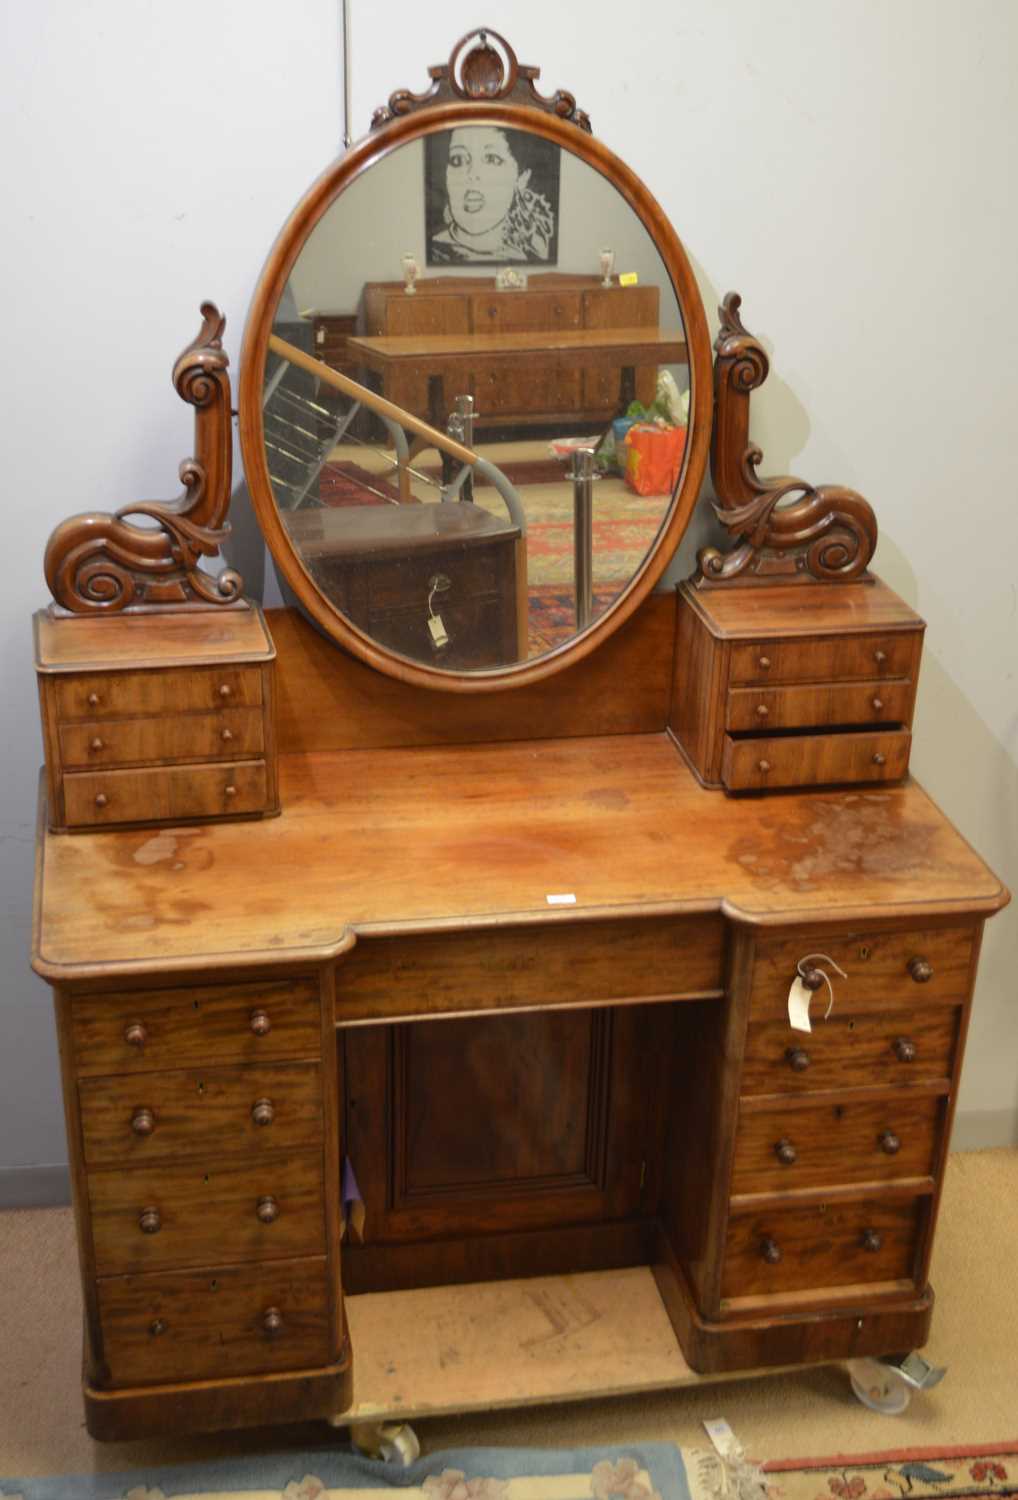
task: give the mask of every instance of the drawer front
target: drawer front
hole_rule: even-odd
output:
[[[191,818],[231,817],[267,809],[267,769],[263,760],[219,764],[70,773],[63,780],[66,824],[75,827],[174,821]]]
[[[856,684],[829,684],[779,688],[767,687],[734,689],[728,694],[724,727],[731,731],[760,732],[782,728],[802,728],[830,725],[909,724],[912,715],[913,683],[900,681],[884,683],[878,681]]]
[[[104,1352],[113,1385],[125,1386],[224,1377],[322,1366],[331,1362],[329,1297],[325,1259],[278,1261],[257,1267],[238,1267],[100,1279],[97,1284]]]
[[[925,1010],[931,1002],[946,1001],[957,1003],[968,998],[973,939],[972,927],[877,933],[818,934],[802,931],[794,937],[763,937],[758,939],[752,977],[751,1016],[753,1020],[787,1020],[787,999],[798,961],[807,955],[824,954],[840,966],[848,978],[833,977],[835,1001],[832,1019],[863,1010],[899,1011],[903,1008]],[[820,1028],[812,1034],[788,1033],[808,1046],[816,1044]],[[824,1014],[820,991],[812,1006],[814,1016]]]
[[[732,684],[788,682],[835,682],[858,679],[910,678],[915,676],[915,667],[921,643],[921,631],[909,631],[824,638],[811,637],[792,640],[745,642],[732,646],[729,679]]]
[[[467,333],[469,329],[469,317],[467,299],[460,294],[440,294],[416,295],[410,298],[401,293],[386,298],[384,304],[383,325],[369,330],[372,334],[381,333],[394,336]]]
[[[908,731],[877,730],[872,732],[785,736],[737,740],[725,735],[722,763],[722,780],[729,789],[735,791],[843,783],[881,782],[901,779],[907,770],[911,737]]]
[[[113,1077],[84,1079],[78,1084],[85,1159],[88,1164],[122,1163],[198,1155],[212,1160],[216,1152],[261,1153],[318,1145],[322,1138],[322,1101],[319,1068],[312,1064],[282,1064],[272,1067],[249,1067],[178,1071],[123,1078]]]
[[[582,388],[580,371],[555,365],[549,357],[536,357],[532,368],[507,370],[502,364],[480,362],[474,367],[471,382],[479,417],[530,413],[543,414],[578,410]]]
[[[337,1019],[344,1021],[422,1017],[436,1011],[447,1013],[571,1005],[589,1006],[616,1001],[719,994],[723,987],[723,923],[719,915],[608,921],[378,939],[364,937],[337,965]]]
[[[220,1261],[235,1263],[325,1254],[321,1151],[270,1158],[253,1164],[209,1162],[93,1171],[87,1176],[97,1274],[106,1275],[208,1265]]]
[[[580,292],[527,292],[475,295],[470,298],[473,331],[477,333],[496,332],[536,332],[579,329],[582,322],[582,301]]]
[[[242,708],[210,713],[103,721],[85,721],[62,725],[59,730],[61,758],[65,768],[95,767],[177,760],[201,760],[257,754],[264,750],[263,710],[256,708]]]
[[[72,1028],[78,1077],[150,1072],[200,1064],[240,1062],[262,1063],[291,1058],[318,1059],[321,1049],[320,1002],[317,981],[308,979],[250,984],[92,995],[75,998],[72,1008]]]
[[[772,1110],[743,1112],[738,1127],[732,1185],[733,1195],[786,1191],[805,1188],[890,1180],[895,1178],[932,1176],[943,1102],[939,1097],[911,1098],[903,1091],[888,1099],[814,1108],[779,1107]]]
[[[256,707],[262,704],[262,672],[258,666],[177,669],[160,671],[84,674],[57,678],[55,688],[58,716],[62,720],[92,719],[193,712],[231,707]]]
[[[741,1080],[742,1096],[802,1093],[825,1089],[901,1085],[951,1079],[960,1010],[940,1006],[929,1009],[850,1015],[835,1010],[827,1021],[819,1020],[810,1035],[793,1031],[786,1020],[753,1022],[748,1028]]]
[[[730,1218],[722,1287],[723,1301],[744,1296],[777,1295],[884,1281],[913,1281],[919,1240],[920,1202],[912,1199],[901,1201],[872,1201],[834,1202],[793,1209],[767,1209]]]

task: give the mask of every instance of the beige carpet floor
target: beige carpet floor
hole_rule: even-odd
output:
[[[716,1383],[651,1396],[428,1421],[416,1426],[424,1452],[451,1445],[570,1446],[668,1440],[689,1446],[703,1444],[702,1419],[724,1415],[752,1454],[761,1460],[921,1446],[1018,1440],[1018,1149],[955,1155],[951,1158],[932,1277],[939,1296],[927,1358],[949,1365],[949,1375],[937,1389],[915,1398],[905,1415],[888,1419],[869,1412],[853,1398],[843,1366]],[[80,1405],[80,1309],[73,1227],[70,1210],[37,1210],[0,1214],[0,1476],[106,1471],[299,1446],[327,1447],[344,1438],[321,1424],[225,1435],[175,1435],[130,1444],[96,1445],[85,1432]]]

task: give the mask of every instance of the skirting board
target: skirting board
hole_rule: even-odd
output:
[[[951,1151],[971,1151],[1018,1145],[1018,1113],[1014,1110],[960,1111],[955,1118],[950,1145]]]

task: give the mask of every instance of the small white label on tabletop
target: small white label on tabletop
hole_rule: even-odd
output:
[[[715,1449],[724,1458],[735,1444],[735,1434],[725,1419],[703,1419],[703,1425]]]
[[[572,893],[563,893],[561,894],[549,894],[545,897],[548,905],[571,905],[576,904],[576,896]]]
[[[809,1008],[812,992],[805,985],[800,977],[796,976],[791,985],[788,997],[788,1016],[791,1027],[796,1030],[806,1032],[811,1032],[811,1026],[809,1016]]]

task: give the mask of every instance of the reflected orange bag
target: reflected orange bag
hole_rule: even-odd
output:
[[[687,432],[686,427],[662,427],[651,424],[636,424],[629,429],[625,439],[626,452],[625,479],[631,489],[640,495],[671,495],[680,470]]]

